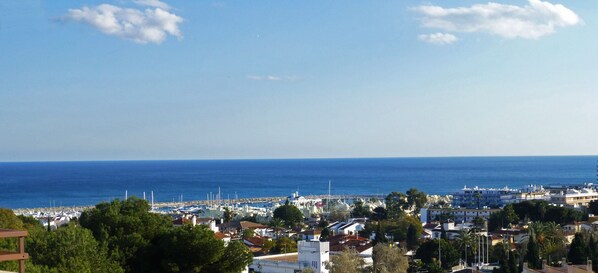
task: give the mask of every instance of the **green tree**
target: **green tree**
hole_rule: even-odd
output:
[[[409,267],[408,260],[403,251],[400,249],[391,245],[383,244],[377,244],[373,250],[373,260],[374,272],[379,273],[405,273]]]
[[[320,237],[320,241],[328,241],[328,240],[330,236],[330,229],[326,228],[324,228],[321,233]]]
[[[566,255],[566,241],[562,231],[561,227],[553,222],[535,222],[530,225],[530,229],[532,229],[535,235],[538,246],[539,247],[540,257],[548,261],[555,261],[559,260]]]
[[[218,262],[224,253],[224,243],[214,237],[213,232],[206,227],[201,225],[195,227],[187,225],[180,227],[172,228],[156,237],[152,242],[152,247],[141,253],[138,257],[139,258],[134,272],[167,272],[194,273],[203,272],[208,265]]]
[[[0,228],[4,229],[23,230],[24,230],[23,222],[16,216],[12,210],[4,208],[0,208]]]
[[[98,244],[89,230],[71,224],[60,228],[52,232],[41,231],[36,233],[32,233],[27,245],[27,249],[31,256],[31,261],[37,266],[52,271],[68,273],[116,273],[124,271],[117,263],[109,259],[105,249]]]
[[[398,192],[392,192],[386,196],[385,200],[387,213],[388,213],[388,218],[392,219],[396,219],[400,217],[399,216],[404,210],[409,208],[409,204],[407,200],[407,196],[405,194]]]
[[[504,260],[508,259],[508,246],[501,242],[495,245],[490,247],[489,256],[491,262],[495,262]]]
[[[372,216],[372,220],[377,221],[385,220],[388,218],[388,214],[387,210],[383,207],[376,207],[373,211]]]
[[[593,200],[589,202],[588,207],[588,212],[595,215],[598,215],[598,200]]]
[[[519,216],[515,211],[513,204],[508,204],[499,212],[491,214],[488,221],[488,227],[489,231],[493,231],[498,229],[507,227],[511,224],[517,224],[519,220]]]
[[[419,213],[420,209],[424,207],[424,206],[427,202],[427,196],[424,192],[420,192],[418,189],[412,188],[406,192],[407,196],[407,202],[414,210],[416,214]]]
[[[503,208],[504,218],[505,222],[512,224],[516,224],[519,220],[519,218],[517,214],[516,214],[512,205],[510,203]]]
[[[39,220],[36,219],[31,216],[27,216],[19,215],[20,216],[16,216],[22,221],[23,225],[23,228],[28,230],[39,229],[44,229],[44,227]]]
[[[419,244],[419,240],[420,234],[418,234],[418,232],[416,228],[413,224],[410,224],[407,231],[406,241],[407,245],[407,248],[411,250],[416,249]]]
[[[240,272],[248,265],[253,261],[253,254],[242,242],[238,241],[234,241],[229,243],[224,252],[223,256],[220,257],[217,262],[206,267],[206,269],[201,271],[203,273],[236,273]]]
[[[417,249],[415,257],[417,259],[421,259],[424,264],[430,264],[437,260],[439,253],[438,249],[440,240],[440,244],[441,252],[440,250],[442,268],[449,269],[454,266],[458,264],[460,257],[458,249],[451,243],[446,240],[442,239],[437,239],[433,240],[430,240],[421,244],[419,248]]]
[[[251,251],[240,241],[231,242],[225,247],[224,242],[215,238],[214,234],[208,227],[201,225],[195,227],[187,225],[173,228],[155,238],[152,242],[152,248],[145,252],[140,254],[137,266],[134,272],[163,273],[232,273],[239,272],[249,264],[253,258]]]
[[[303,215],[299,209],[295,206],[290,204],[286,204],[279,207],[274,210],[273,217],[283,220],[286,226],[291,227],[295,227],[303,223]]]
[[[509,258],[508,264],[509,272],[514,273],[519,273],[518,265],[517,260],[515,255],[515,251],[509,251],[509,253],[508,260]]]
[[[226,223],[228,223],[233,219],[234,215],[232,211],[227,207],[224,208],[223,217],[223,221]]]
[[[276,240],[276,249],[278,253],[287,253],[296,252],[297,250],[297,242],[289,238],[285,237]]]
[[[355,200],[353,209],[351,212],[352,217],[371,217],[372,213],[369,207],[368,206],[364,206],[364,202],[360,200]]]
[[[271,250],[275,249],[276,244],[275,241],[271,240],[265,240],[262,246],[262,252],[265,254],[269,254]]]
[[[587,259],[589,258],[589,249],[587,243],[583,237],[582,233],[576,233],[569,250],[568,257],[569,262],[576,264],[585,264]]]
[[[245,230],[244,230],[242,234],[242,238],[245,239],[250,238],[255,236],[255,233],[253,229],[247,229]]]
[[[588,243],[589,255],[591,260],[593,261],[597,261],[598,255],[598,243],[596,240],[596,235],[592,233],[591,235],[590,233],[590,238]]]
[[[460,253],[463,253],[463,257],[466,262],[469,262],[469,260],[474,258],[473,254],[475,250],[476,248],[477,250],[477,240],[476,235],[469,230],[461,229],[457,238],[456,237],[458,249],[460,250]]]
[[[147,201],[132,197],[124,201],[116,200],[109,203],[101,203],[97,205],[93,209],[83,212],[80,218],[80,224],[84,227],[90,229],[98,242],[103,246],[107,247],[110,258],[116,261],[128,272],[132,272],[132,265],[138,252],[151,246],[151,241],[158,236],[172,228],[172,223],[169,217],[150,212],[150,207]]]
[[[331,261],[327,265],[327,267],[330,271],[330,273],[361,273],[363,269],[364,263],[363,259],[359,256],[357,251],[353,249],[344,249],[339,255],[335,255],[331,257]]]
[[[375,234],[374,240],[374,244],[385,243],[389,240],[385,237],[385,232],[380,222],[378,222]]]
[[[475,228],[482,229],[480,228],[485,228],[486,222],[487,221],[483,218],[478,216],[472,220],[472,224],[473,223]]]
[[[526,261],[528,262],[528,266],[533,269],[541,269],[540,251],[539,248],[534,231],[530,228],[529,237],[529,238],[527,246],[527,252],[525,258]]]
[[[339,204],[332,204],[332,205],[328,207],[328,211],[327,220],[330,221],[344,221],[348,219],[350,215],[351,211],[347,209]]]

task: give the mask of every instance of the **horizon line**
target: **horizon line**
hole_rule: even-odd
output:
[[[173,158],[167,159],[94,159],[72,160],[30,160],[8,161],[0,161],[0,164],[9,163],[52,163],[103,162],[147,162],[170,161],[258,161],[281,160],[335,160],[370,159],[407,159],[458,158],[500,158],[517,157],[521,158],[528,157],[589,157],[598,156],[598,154],[551,154],[547,155],[450,155],[428,156],[383,156],[331,157],[273,157],[255,158],[251,157],[247,158],[202,158],[187,158],[177,159]]]

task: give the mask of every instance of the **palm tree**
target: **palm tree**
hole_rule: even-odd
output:
[[[538,222],[534,222],[530,227],[534,232],[539,249],[540,255],[543,259],[550,261],[557,261],[566,251],[566,245],[565,238],[561,226],[553,222],[548,222],[544,223]]]
[[[473,253],[477,247],[476,240],[476,234],[472,232],[472,230],[465,229],[461,229],[459,232],[457,239],[458,243],[458,248],[463,251],[464,251],[464,257],[466,264],[467,262],[467,258],[468,250],[470,250],[472,254]]]
[[[279,218],[274,218],[270,221],[269,226],[273,228],[275,232],[275,234],[277,238],[281,236],[279,236],[280,228],[281,230],[284,226],[284,221]]]

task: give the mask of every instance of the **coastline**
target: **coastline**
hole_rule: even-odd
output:
[[[217,204],[222,205],[233,204],[245,204],[277,202],[281,202],[288,198],[288,196],[277,196],[273,197],[264,197],[242,198],[231,200],[227,199],[223,199],[219,201],[213,200],[195,200],[180,202],[154,202],[154,210],[158,210],[162,208],[173,208],[197,205],[212,205]],[[33,212],[55,214],[59,212],[70,211],[74,211],[81,212],[95,207],[95,205],[79,206],[70,206],[48,207],[20,208],[15,208],[11,210],[18,215],[30,214]],[[308,199],[321,199],[344,200],[358,198],[375,198],[382,199],[387,195],[383,194],[356,194],[354,195],[309,195],[304,197]],[[148,199],[147,201],[151,203]]]

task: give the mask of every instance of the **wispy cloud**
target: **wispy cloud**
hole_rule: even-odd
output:
[[[580,17],[570,9],[560,4],[554,4],[539,0],[528,0],[528,4],[523,6],[511,5],[490,2],[486,4],[477,4],[467,7],[446,8],[434,5],[422,5],[412,9],[422,15],[421,22],[423,27],[443,30],[449,32],[485,32],[507,38],[515,38],[536,39],[554,33],[557,28],[573,26],[581,23]]]
[[[300,79],[299,77],[293,76],[279,76],[269,75],[263,76],[251,75],[247,75],[246,78],[250,80],[259,81],[296,81]]]
[[[223,2],[215,1],[217,2],[212,2],[211,6],[215,8],[223,8],[227,5]]]
[[[171,8],[167,3],[157,0],[133,0],[134,3],[139,5],[151,7],[165,9],[163,10],[168,10]]]
[[[184,19],[162,8],[158,7],[145,9],[144,11],[131,8],[124,8],[108,4],[101,4],[101,5],[90,7],[84,7],[73,9],[69,9],[68,13],[64,16],[65,19],[90,25],[103,33],[115,36],[142,44],[151,43],[160,44],[170,35],[181,39],[183,36],[178,26]],[[148,2],[160,2],[158,1],[145,1]]]
[[[444,33],[438,32],[439,33],[425,34],[419,35],[418,38],[422,41],[423,41],[434,44],[441,45],[451,44],[457,41],[458,39],[456,36],[448,33]]]

